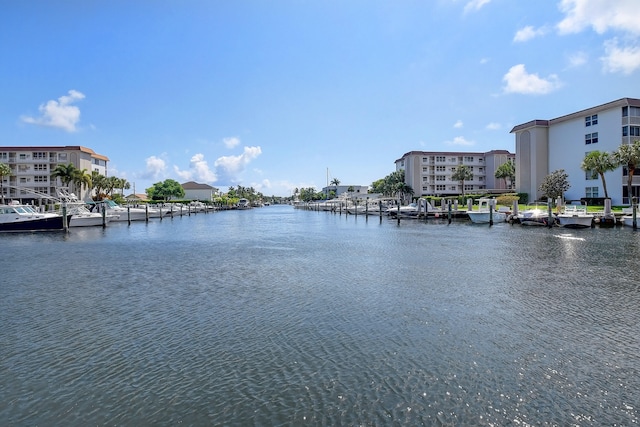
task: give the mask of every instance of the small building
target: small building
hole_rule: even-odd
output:
[[[329,185],[331,186],[324,187],[321,192],[324,194],[330,195],[332,191],[335,193],[335,197],[338,197],[346,193],[354,197],[366,197],[368,192],[369,186],[353,185]]]
[[[192,181],[181,184],[181,185],[185,192],[185,199],[189,200],[200,201],[213,201],[219,190],[215,187],[209,185],[205,183],[197,183]]]
[[[129,203],[133,203],[148,202],[149,200],[147,195],[142,193],[133,193],[131,194],[126,196],[125,198]]]

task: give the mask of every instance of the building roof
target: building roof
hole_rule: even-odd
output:
[[[127,195],[125,198],[129,200],[148,201],[148,197],[146,194],[138,193],[134,193]]]
[[[14,151],[18,152],[23,151],[80,151],[88,154],[95,158],[102,160],[109,161],[109,157],[95,153],[92,149],[82,146],[15,146],[11,147],[0,147],[0,150],[5,151]]]
[[[411,151],[404,154],[401,158],[397,159],[394,163],[402,160],[406,157],[411,155],[428,156],[484,156],[496,154],[505,154],[512,155],[508,150],[492,150],[487,152],[479,152],[447,151]]]
[[[557,123],[581,117],[590,115],[613,108],[627,106],[640,107],[640,99],[632,98],[622,98],[617,100],[565,115],[549,120],[535,120],[518,125],[517,125],[509,132],[512,133],[524,130],[528,128],[539,126],[548,126]]]
[[[216,188],[209,185],[205,183],[204,184],[193,182],[195,181],[191,181],[181,184],[184,190],[217,190]]]

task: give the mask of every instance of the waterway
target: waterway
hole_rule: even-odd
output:
[[[517,225],[476,226],[464,221],[402,221],[296,210],[289,206],[273,206],[257,209],[194,215],[140,223],[118,223],[60,233],[0,234],[0,423],[4,426],[173,425],[311,425],[575,426],[637,425],[640,420],[640,233],[626,228],[572,230],[522,227]]]

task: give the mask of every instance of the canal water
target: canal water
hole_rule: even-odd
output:
[[[627,228],[574,230],[531,228],[514,225],[474,226],[465,221],[402,221],[296,210],[289,206],[272,206],[258,209],[194,215],[145,223],[112,223],[106,228],[71,229],[70,233],[0,234],[0,422],[3,426],[174,425],[276,426],[303,425],[584,426],[637,425],[640,420],[640,233]]]

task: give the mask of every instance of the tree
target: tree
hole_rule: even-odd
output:
[[[505,185],[508,189],[507,178],[512,185],[515,179],[515,167],[512,161],[507,161],[498,167],[495,172],[494,177],[498,179],[504,179]]]
[[[52,171],[51,176],[53,178],[59,178],[63,186],[68,187],[71,182],[73,182],[77,172],[77,168],[71,163],[66,164],[60,164]]]
[[[399,182],[395,184],[395,189],[394,194],[397,194],[400,199],[404,199],[405,194],[406,195],[413,196],[414,192],[414,191],[411,186],[410,186],[404,182]]]
[[[636,168],[640,163],[640,141],[636,140],[631,144],[623,144],[611,155],[617,164],[627,168],[627,195],[628,195],[630,204],[632,204],[632,194],[633,196],[632,188],[633,176]]]
[[[185,193],[183,187],[176,181],[172,179],[166,179],[165,181],[156,183],[151,187],[146,190],[148,197],[153,200],[160,200],[167,201],[174,197],[184,197]]]
[[[330,183],[330,184],[335,186],[337,187],[340,183],[341,181],[337,178],[333,178],[331,182]]]
[[[464,196],[464,185],[465,181],[472,180],[473,178],[473,172],[469,166],[463,165],[459,165],[451,177],[453,181],[458,181],[461,183],[462,193],[463,198]]]
[[[540,190],[545,196],[554,200],[559,197],[560,197],[570,188],[570,184],[568,182],[568,174],[565,173],[564,169],[559,169],[546,176],[543,180],[539,188]]]
[[[581,169],[587,173],[596,174],[600,176],[603,186],[605,198],[609,198],[606,185],[605,174],[606,172],[615,170],[619,164],[615,160],[611,154],[607,152],[602,152],[597,150],[587,153],[581,164]]]
[[[91,176],[85,168],[81,170],[76,168],[73,172],[73,176],[72,181],[77,190],[79,199],[82,198],[83,187],[86,183],[88,189],[90,189],[92,185]]]
[[[5,176],[10,177],[12,172],[10,166],[4,163],[0,163],[0,193],[2,202],[4,205],[4,195],[3,184],[3,180]]]

